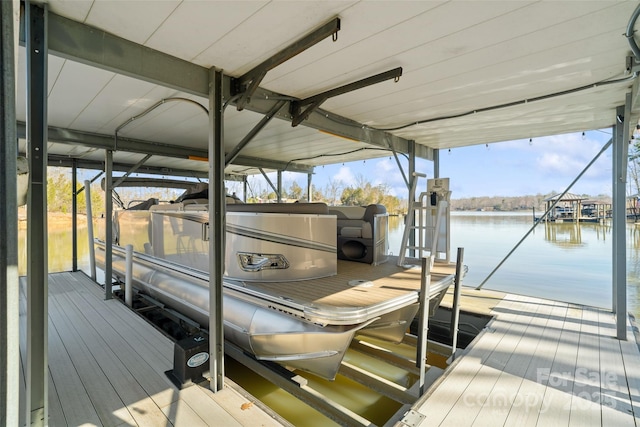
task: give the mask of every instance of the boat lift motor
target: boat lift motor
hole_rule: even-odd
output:
[[[178,341],[174,344],[174,365],[173,369],[165,372],[168,378],[180,389],[205,381],[203,374],[209,370],[209,345],[208,338],[204,335],[199,333]]]

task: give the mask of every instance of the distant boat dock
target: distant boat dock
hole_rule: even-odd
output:
[[[573,223],[585,222],[590,223],[602,223],[610,219],[612,214],[612,205],[610,200],[595,200],[569,193],[563,195],[559,194],[553,196],[545,199],[545,211],[550,213],[542,218],[542,222],[551,222],[562,223],[566,222]],[[540,219],[537,215],[534,208],[533,218],[535,222]]]

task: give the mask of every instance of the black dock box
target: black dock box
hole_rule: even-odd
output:
[[[190,337],[182,339],[174,344],[174,365],[173,370],[164,372],[178,388],[183,388],[199,382],[206,381],[202,374],[209,370],[209,345],[207,337],[201,334],[197,334]]]

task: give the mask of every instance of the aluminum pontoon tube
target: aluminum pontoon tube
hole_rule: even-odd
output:
[[[224,288],[224,331],[226,339],[254,355],[259,360],[271,361],[313,373],[327,379],[334,379],[347,348],[356,332],[376,319],[354,325],[335,325],[321,326],[287,314],[284,307],[258,300],[230,289]],[[160,260],[134,252],[133,283],[151,296],[203,325],[209,325],[209,284],[207,276],[167,261]],[[121,278],[125,275],[125,254],[122,248],[113,246],[112,270],[114,275]],[[105,259],[104,242],[99,242],[96,252],[96,259],[99,265],[104,265]]]

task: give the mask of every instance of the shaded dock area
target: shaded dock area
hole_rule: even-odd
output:
[[[405,423],[397,422],[397,426],[409,425],[418,426],[613,426],[640,426],[640,355],[631,324],[627,327],[627,341],[617,340],[615,319],[611,312],[602,309],[509,294],[501,296],[498,292],[488,296],[470,289],[465,289],[462,308],[480,312],[487,310],[495,317],[477,338],[404,417]]]
[[[179,391],[163,373],[173,368],[173,342],[117,300],[104,300],[104,291],[82,273],[57,273],[49,275],[49,328],[48,333],[49,381],[48,386],[49,426],[73,426],[84,425],[107,426],[273,426],[284,425],[228,380],[223,391],[214,394],[205,386],[194,385]],[[21,340],[20,344],[21,364],[21,395],[25,393],[25,378],[23,370],[26,359],[26,279],[21,278],[20,314]],[[23,418],[26,410],[22,407],[20,413]],[[24,418],[19,425],[25,425]]]

